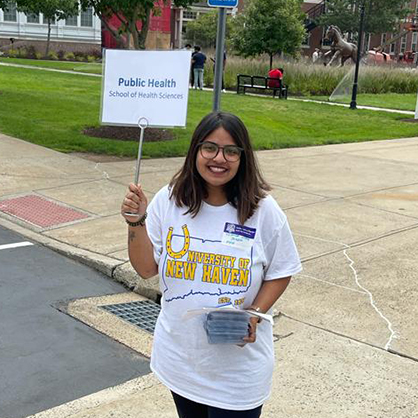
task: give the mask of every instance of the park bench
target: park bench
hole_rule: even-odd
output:
[[[252,76],[248,75],[238,74],[237,77],[237,95],[242,91],[245,95],[246,90],[249,89],[269,90],[273,91],[273,97],[276,97],[277,93],[279,98],[287,99],[288,92],[288,88],[279,79],[261,76]],[[278,81],[278,86],[276,87],[269,86],[269,81],[273,79],[276,84]]]

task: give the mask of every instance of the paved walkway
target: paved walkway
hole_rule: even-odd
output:
[[[418,274],[418,138],[257,152],[263,174],[273,187],[272,194],[285,210],[291,224],[304,263],[304,272],[296,277],[276,306],[275,331],[276,365],[272,397],[265,406],[263,417],[300,418],[353,417],[405,418],[418,417],[418,334],[416,324],[418,311],[416,278]],[[134,177],[135,161],[96,163],[76,156],[66,155],[0,134],[0,224],[69,256],[85,262],[135,290],[111,297],[114,303],[156,296],[157,280],[141,281],[130,267],[127,254],[127,228],[118,211],[127,185]],[[54,417],[176,417],[168,391],[149,375],[38,414],[35,418]],[[153,338],[95,309],[101,302],[94,299],[73,302],[68,314],[148,356]],[[150,198],[168,181],[183,162],[182,158],[143,160],[142,185]]]

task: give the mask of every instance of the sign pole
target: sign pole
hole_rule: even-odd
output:
[[[214,84],[213,107],[213,111],[220,111],[220,103],[222,84],[223,71],[224,57],[224,53],[226,21],[226,8],[220,6],[219,10],[218,19],[217,33],[216,48],[215,71]]]
[[[145,129],[148,127],[148,121],[145,117],[141,117],[138,122],[138,125],[140,129],[140,135],[136,165],[136,169],[135,173],[134,182],[135,185],[138,185],[139,182],[140,168],[142,153],[142,148]],[[138,214],[134,213],[126,212],[125,215],[128,215],[134,217],[138,217]]]

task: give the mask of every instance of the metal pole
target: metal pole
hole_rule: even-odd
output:
[[[219,111],[220,107],[220,101],[222,85],[223,65],[225,36],[226,20],[226,8],[220,7],[219,9],[217,30],[215,67],[213,104],[213,111]]]
[[[358,86],[358,79],[359,69],[361,57],[362,41],[363,31],[363,27],[365,11],[365,3],[364,1],[360,7],[360,23],[358,41],[357,59],[356,63],[354,81],[353,85],[352,98],[350,105],[350,109],[357,110],[357,105],[356,101]]]
[[[149,124],[147,119],[145,117],[141,117],[138,122],[138,125],[140,129],[140,135],[138,147],[138,153],[137,157],[135,175],[134,180],[134,184],[137,185],[139,184],[140,169],[142,154],[142,148],[144,136],[145,129],[147,128]],[[126,215],[134,217],[139,217],[138,213],[125,212],[125,216]]]

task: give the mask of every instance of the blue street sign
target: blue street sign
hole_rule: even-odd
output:
[[[238,0],[208,0],[208,6],[215,7],[228,7],[232,8],[237,7],[238,4]]]

